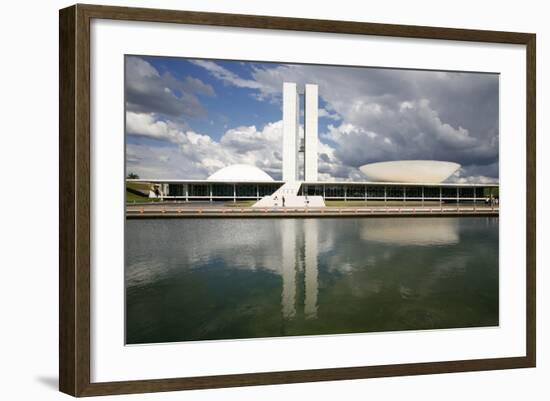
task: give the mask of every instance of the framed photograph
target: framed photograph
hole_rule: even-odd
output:
[[[75,396],[85,396],[534,367],[536,362],[535,267],[535,34],[86,5],[75,5],[60,11],[60,391]]]

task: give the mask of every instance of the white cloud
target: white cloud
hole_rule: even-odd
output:
[[[126,106],[128,111],[165,114],[175,118],[204,117],[207,113],[199,100],[198,96],[215,96],[214,88],[197,78],[188,76],[183,79],[178,79],[168,72],[161,74],[150,63],[139,57],[129,55],[126,59],[126,75],[125,82]]]
[[[454,161],[466,165],[488,165],[498,159],[498,77],[485,74],[471,74],[444,72],[351,68],[344,70],[333,67],[284,65],[266,69],[257,68],[253,74],[254,79],[262,84],[261,93],[265,97],[280,90],[283,81],[292,81],[301,84],[309,82],[319,84],[319,93],[325,102],[326,109],[341,117],[340,132],[352,128],[352,132],[333,140],[342,164],[353,167],[370,162],[401,159],[430,159]],[[326,113],[320,110],[321,117]]]
[[[328,111],[324,108],[320,108],[318,111],[318,116],[321,118],[326,118],[334,120],[341,120],[341,117],[336,113],[332,113]]]
[[[363,128],[350,123],[343,123],[337,126],[331,125],[328,126],[328,132],[321,137],[331,141],[335,144],[334,156],[337,157],[341,164],[356,168],[370,160],[376,160],[391,157],[394,150],[392,143],[389,139],[375,132],[366,130]]]
[[[144,113],[126,112],[126,130],[127,134],[148,137],[153,139],[164,140],[174,143],[180,143],[186,140],[185,136],[176,124],[155,119],[155,115],[151,113]]]
[[[489,184],[498,184],[498,181],[499,182],[497,178],[480,175],[476,176],[458,177],[453,177],[447,180],[448,182],[459,183],[468,183]]]
[[[469,131],[460,126],[455,128],[446,123],[442,122],[437,112],[431,108],[430,102],[426,99],[421,99],[414,102],[408,102],[405,108],[402,103],[400,110],[400,114],[405,122],[412,126],[416,125],[417,130],[423,129],[431,134],[429,139],[451,148],[470,148],[479,145],[478,141],[474,138],[470,136]],[[435,146],[440,144],[434,143]]]
[[[127,170],[136,173],[143,178],[157,178],[204,179],[219,169],[232,164],[242,163],[256,166],[267,172],[275,179],[281,179],[282,163],[282,120],[266,124],[261,130],[252,125],[228,129],[218,142],[208,135],[178,128],[173,122],[156,120],[154,115],[128,112],[127,117],[127,131],[133,135],[142,136],[166,142],[165,146],[138,145],[132,144],[127,146]],[[319,142],[319,178],[326,181],[357,180],[364,178],[357,168],[345,166],[338,157],[334,148],[327,143]],[[353,134],[354,127],[343,126],[343,135]],[[334,127],[334,135],[340,135]]]
[[[498,161],[488,166],[479,166],[475,165],[465,166],[461,167],[456,173],[447,180],[448,182],[467,183],[498,183],[499,171],[498,173],[499,166]]]
[[[245,88],[257,89],[261,89],[262,85],[258,82],[251,80],[244,79],[240,77],[236,74],[228,70],[216,63],[211,61],[203,60],[192,60],[190,62],[205,69],[211,73],[214,77],[238,87]]]
[[[129,57],[126,61],[126,72],[130,74],[131,78],[129,82],[133,85],[139,85],[140,81],[142,83],[144,79],[161,77],[160,76],[156,69],[150,64],[144,60],[138,57]]]
[[[282,83],[286,81],[298,82],[299,87],[306,83],[317,83],[323,102],[319,117],[335,121],[321,136],[329,145],[320,152],[320,177],[327,180],[359,178],[358,166],[371,162],[402,159],[429,159],[453,161],[468,166],[478,166],[476,172],[461,175],[458,179],[498,180],[498,169],[487,167],[498,163],[498,77],[484,74],[362,68],[325,67],[312,65],[288,65],[262,66],[251,64],[251,79],[244,78],[215,62],[204,60],[193,60],[194,64],[207,70],[213,77],[235,87],[254,89],[256,99],[280,102]],[[260,129],[250,126],[228,129],[219,141],[197,143],[197,154],[206,170],[235,161],[264,166],[272,174],[280,174],[280,127],[275,122]],[[188,143],[170,131],[173,127],[152,122],[147,131],[149,136],[160,135],[186,149]],[[156,74],[144,65],[141,74]],[[183,138],[191,142],[192,135],[185,134]],[[189,158],[194,153],[189,149]]]
[[[241,163],[258,166],[276,179],[281,177],[282,121],[275,122],[266,124],[261,130],[253,126],[234,128],[226,131],[218,142],[208,135],[179,128],[174,122],[157,120],[153,114],[143,114],[127,112],[127,132],[132,135],[143,136],[166,142],[167,146],[156,146],[128,145],[127,156],[128,170],[136,173],[145,178],[174,178],[203,179],[219,169],[232,164]],[[165,166],[170,163],[170,167]]]

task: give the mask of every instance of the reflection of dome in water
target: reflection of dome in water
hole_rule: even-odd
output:
[[[415,246],[448,245],[458,244],[460,239],[459,234],[458,219],[454,218],[436,218],[416,219],[414,223],[406,224],[398,218],[394,219],[383,220],[373,219],[366,219],[360,230],[360,236],[362,240],[394,245]]]
[[[413,183],[439,183],[445,180],[460,168],[460,164],[449,162],[429,160],[403,160],[399,161],[392,161],[367,164],[360,167],[360,171],[366,175],[371,181]]]
[[[219,170],[206,179],[209,181],[238,182],[271,182],[275,180],[259,168],[254,166],[242,164],[235,164],[223,168]]]

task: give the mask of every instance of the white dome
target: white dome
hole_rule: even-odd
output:
[[[259,168],[254,166],[242,164],[235,164],[222,168],[207,178],[208,181],[231,182],[271,182],[275,180]]]
[[[360,170],[372,181],[407,183],[439,183],[445,180],[460,168],[460,164],[450,162],[427,160],[404,160],[400,161],[392,161],[367,164],[360,167]]]

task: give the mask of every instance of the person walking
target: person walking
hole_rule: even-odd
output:
[[[282,200],[282,206],[285,207],[285,198],[283,195]]]

